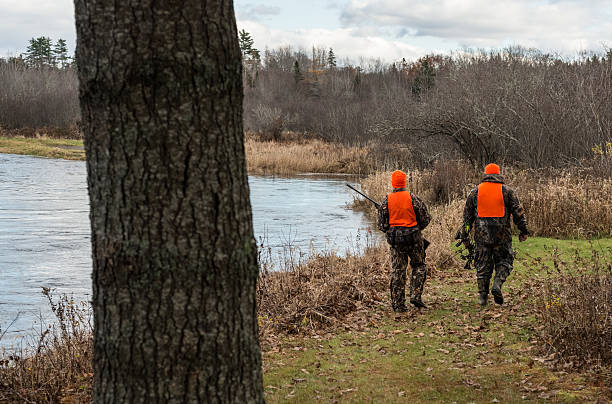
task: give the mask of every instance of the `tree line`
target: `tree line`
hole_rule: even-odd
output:
[[[512,47],[491,51],[465,51],[447,55],[427,55],[409,63],[405,59],[387,64],[374,60],[362,60],[359,64],[343,63],[341,67],[325,63],[324,50],[307,51],[284,47],[276,50],[266,50],[258,67],[257,80],[251,85],[245,85],[245,127],[269,138],[278,138],[283,130],[314,134],[328,140],[348,144],[370,144],[404,163],[425,166],[442,157],[464,158],[478,166],[493,161],[532,167],[557,166],[578,163],[612,142],[612,50],[568,59],[521,47]]]
[[[68,48],[66,40],[60,38],[54,43],[51,37],[41,36],[36,38],[31,38],[28,43],[25,53],[20,54],[17,56],[12,56],[5,59],[0,59],[5,64],[10,64],[17,65],[29,68],[66,68],[72,66],[74,62],[74,58],[69,56]]]
[[[450,55],[426,55],[414,61],[399,60],[391,63],[366,59],[355,62],[338,58],[332,49],[314,47],[308,50],[287,46],[274,49],[257,50],[250,34],[242,29],[238,35],[243,64],[244,122],[246,130],[257,132],[265,139],[280,139],[283,131],[291,131],[345,144],[371,145],[392,164],[426,166],[443,157],[467,159],[475,165],[490,161],[533,167],[558,166],[579,163],[600,150],[606,154],[612,141],[612,50],[566,58],[520,47],[489,51],[458,52]],[[79,121],[76,76],[72,63],[44,70],[36,67],[60,65],[61,57],[49,58],[49,41],[34,38],[21,66],[0,60],[0,125],[10,127],[68,125]]]

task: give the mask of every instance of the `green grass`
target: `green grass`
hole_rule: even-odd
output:
[[[545,273],[540,267],[532,267],[530,261],[540,258],[545,264],[552,248],[558,248],[560,256],[591,255],[590,242],[582,240],[561,240],[533,238],[524,243],[515,243],[517,259],[514,271],[504,286],[506,301],[504,306],[490,305],[482,310],[477,304],[476,282],[473,272],[466,271],[459,277],[439,274],[427,283],[424,298],[430,307],[422,312],[410,311],[404,315],[395,315],[385,300],[379,307],[344,320],[353,327],[307,337],[301,336],[285,337],[271,345],[264,344],[264,384],[268,403],[291,402],[305,403],[319,400],[325,402],[439,402],[476,403],[554,402],[575,403],[596,400],[610,394],[609,390],[597,385],[596,377],[589,374],[555,370],[541,362],[538,340],[532,283]],[[593,241],[608,261],[612,258],[612,238]]]
[[[42,138],[0,137],[0,153],[28,155],[43,157],[76,160],[85,160],[85,153],[83,147],[83,142],[79,140]]]

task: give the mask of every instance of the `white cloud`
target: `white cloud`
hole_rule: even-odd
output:
[[[280,14],[281,8],[277,6],[271,6],[263,4],[247,4],[240,7],[241,8],[236,7],[236,12],[237,18],[241,18],[253,20],[258,20],[272,16]]]
[[[515,43],[567,52],[600,48],[603,41],[612,39],[612,2],[605,0],[435,0],[424,1],[404,0],[352,0],[342,9],[341,20],[344,26],[379,26],[394,27],[400,31],[416,37],[429,37],[450,40],[460,45],[474,47],[499,47],[509,43]]]
[[[4,56],[8,53],[13,54],[24,52],[31,37],[50,36],[54,41],[60,38],[67,39],[70,49],[74,50],[75,39],[74,8],[72,0],[35,1],[23,0],[18,2],[13,0],[0,0],[0,56]]]
[[[273,48],[284,46],[291,46],[295,48],[302,48],[309,50],[313,46],[329,48],[333,48],[339,59],[348,58],[355,62],[362,57],[373,58],[380,58],[387,61],[400,59],[404,57],[408,59],[414,59],[428,52],[424,49],[409,44],[404,41],[387,39],[380,36],[378,31],[374,29],[348,28],[328,29],[304,29],[286,30],[272,29],[265,25],[251,20],[238,20],[239,29],[244,29],[250,33],[255,41],[255,46],[262,50],[267,46]]]
[[[242,1],[235,0],[239,27],[251,32],[258,48],[289,45],[308,49],[313,46],[333,47],[339,58],[379,57],[389,61],[404,57],[411,59],[433,52],[446,52],[463,47],[502,47],[508,44],[518,44],[567,53],[571,55],[580,50],[600,50],[602,45],[612,46],[612,0],[312,0],[308,7],[309,13],[292,2],[276,0],[248,0],[242,5]],[[73,0],[50,0],[46,1],[24,0],[0,0],[0,56],[24,51],[30,38],[44,35],[54,39],[65,38],[73,51],[75,40]],[[303,28],[314,25],[318,28]]]

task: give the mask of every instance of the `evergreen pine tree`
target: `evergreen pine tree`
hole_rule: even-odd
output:
[[[29,44],[26,50],[25,59],[29,67],[39,68],[46,65],[49,66],[54,65],[54,59],[51,46],[52,43],[50,38],[41,36],[37,38],[32,38],[29,40]]]
[[[243,60],[252,53],[254,49],[253,47],[254,41],[249,33],[243,29],[239,33],[239,43],[242,54]]]
[[[39,39],[40,43],[40,47],[42,56],[43,64],[47,66],[52,66],[55,64],[54,57],[52,49],[52,42],[51,38],[47,37],[40,37]]]
[[[297,60],[295,60],[293,67],[293,71],[294,79],[297,86],[302,79],[303,81],[303,76],[301,72],[299,64]]]
[[[31,38],[29,41],[29,45],[27,46],[25,55],[24,60],[25,58],[26,64],[30,67],[39,67],[42,63],[42,59],[40,50],[40,46],[38,38]]]
[[[336,57],[334,53],[332,48],[330,48],[328,54],[327,59],[327,63],[328,67],[332,68],[336,67]]]
[[[63,68],[69,65],[68,48],[65,40],[60,38],[57,41],[53,49],[54,60],[56,65],[61,68]]]
[[[434,69],[429,62],[427,58],[421,59],[421,68],[418,75],[414,79],[411,90],[413,94],[417,96],[433,87],[435,83],[435,78],[436,74]]]
[[[259,69],[261,61],[260,51],[253,47],[254,41],[249,33],[243,29],[239,33],[239,45],[241,50],[243,66],[244,77],[247,83],[251,87],[255,87],[255,83],[259,73]]]
[[[362,68],[358,67],[355,69],[356,73],[353,79],[353,90],[356,94],[360,94],[361,90],[361,69]]]

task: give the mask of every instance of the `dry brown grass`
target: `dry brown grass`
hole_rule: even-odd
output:
[[[54,403],[61,402],[91,402],[91,388],[93,377],[93,347],[90,303],[73,301],[71,297],[64,295],[55,300],[48,289],[43,292],[48,298],[52,309],[56,317],[56,323],[43,330],[34,343],[27,346],[20,352],[14,352],[0,356],[0,402]]]
[[[334,254],[320,254],[313,257],[304,264],[273,272],[261,271],[257,289],[258,303],[258,316],[260,332],[264,336],[272,332],[282,332],[293,333],[315,331],[330,325],[341,325],[344,317],[362,307],[370,306],[382,301],[387,291],[389,276],[388,253],[379,246],[371,246],[365,250],[363,256],[340,257]]]
[[[586,176],[579,172],[570,170],[556,173],[552,176],[544,176],[536,171],[528,171],[518,172],[510,180],[509,184],[515,188],[527,214],[530,230],[536,235],[564,238],[595,237],[612,237],[612,179]]]
[[[370,173],[373,169],[372,162],[367,159],[369,149],[365,147],[350,147],[337,144],[328,143],[320,140],[312,139],[306,142],[298,140],[292,140],[279,142],[275,141],[262,141],[253,136],[246,136],[245,147],[248,173],[253,174],[270,174],[285,175],[299,173],[329,173],[364,174]]]
[[[9,129],[0,127],[0,137],[12,137],[35,138],[69,139],[78,140],[83,139],[83,135],[75,124],[64,127],[43,127],[37,128],[27,127]]]
[[[577,169],[561,171],[535,170],[517,170],[509,169],[504,172],[506,184],[515,189],[527,215],[528,226],[533,235],[563,238],[596,237],[612,237],[612,179],[601,176],[595,176]],[[423,199],[431,209],[439,209],[434,214],[433,226],[438,220],[450,221],[459,226],[463,211],[463,202],[472,188],[479,182],[482,175],[463,163],[449,163],[436,165],[432,170],[415,170],[407,171],[407,188]],[[375,173],[362,180],[361,185],[370,196],[377,200],[382,200],[391,189],[390,183],[391,171]],[[356,200],[355,207],[367,209],[374,213],[368,202]],[[443,219],[437,218],[439,214],[446,215]]]
[[[548,276],[545,282],[542,296],[539,301],[538,316],[543,327],[543,339],[548,354],[557,354],[567,366],[609,366],[612,362],[612,263],[606,261],[596,249],[591,247],[591,257],[583,257],[578,254],[568,260],[562,260],[557,251],[555,251],[551,268],[545,267]]]

